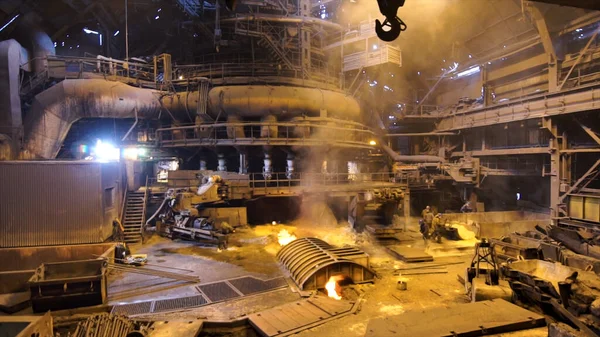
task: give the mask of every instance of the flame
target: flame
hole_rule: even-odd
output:
[[[286,229],[282,229],[278,234],[278,243],[282,246],[284,246],[297,239],[298,238],[294,235],[289,233]]]
[[[342,280],[345,278],[341,275],[334,275],[336,276],[331,276],[325,286],[325,288],[327,291],[329,297],[337,300],[341,300],[342,298],[339,293],[337,289],[341,290],[340,287],[337,282]]]

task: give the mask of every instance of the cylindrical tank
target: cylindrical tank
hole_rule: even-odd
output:
[[[268,115],[292,117],[301,115],[320,116],[323,110],[330,117],[354,120],[358,120],[360,113],[360,106],[356,99],[342,92],[312,88],[289,86],[243,85],[239,86],[222,86],[213,88],[209,93],[209,107],[213,115],[222,110],[226,115],[235,115],[243,118],[248,117],[261,117]]]

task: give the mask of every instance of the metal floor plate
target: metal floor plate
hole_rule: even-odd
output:
[[[219,282],[217,283],[200,285],[195,288],[199,289],[211,302],[218,302],[238,297],[242,296],[233,289],[225,282]]]
[[[245,295],[262,292],[281,287],[287,285],[283,277],[269,280],[265,281],[251,277],[245,277],[241,278],[235,279],[229,281],[232,285]]]
[[[201,306],[206,304],[209,302],[201,295],[185,297],[160,300],[156,301],[154,307],[153,312],[158,312],[171,311]]]
[[[267,280],[263,280],[250,276],[243,277],[195,286],[200,295],[134,303],[118,305],[113,306],[112,313],[120,315],[131,316],[173,311],[194,308],[217,302],[220,302],[243,297],[249,295],[265,292],[289,286],[284,277],[280,277]]]
[[[141,302],[128,304],[118,305],[114,305],[111,313],[115,315],[120,315],[131,316],[136,315],[147,314],[151,312],[153,301],[146,302]]]

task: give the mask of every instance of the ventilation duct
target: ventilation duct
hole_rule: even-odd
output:
[[[37,158],[55,158],[72,124],[82,118],[135,118],[137,112],[137,117],[142,119],[153,118],[171,118],[170,113],[176,120],[191,120],[197,105],[197,93],[183,93],[167,96],[160,92],[154,90],[137,88],[118,82],[113,82],[100,79],[79,79],[75,80],[65,80],[36,96],[30,111],[27,115],[24,127],[25,136],[24,149],[21,155],[21,159]]]

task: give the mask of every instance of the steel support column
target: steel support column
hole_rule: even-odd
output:
[[[567,149],[566,135],[559,135],[559,131],[557,125],[549,118],[542,118],[542,126],[548,130],[552,137],[549,142],[548,150],[550,154],[550,200],[551,218],[556,219],[567,215],[566,208],[561,197],[561,185],[569,179],[568,175],[570,171],[570,160],[561,156],[561,150]],[[567,160],[566,163],[562,161]]]
[[[408,231],[407,230],[407,224],[409,223],[411,214],[410,213],[410,208],[411,210],[410,203],[410,190],[407,188],[404,192],[403,202],[404,222],[404,232]]]
[[[539,9],[535,4],[528,3],[526,7],[531,16],[535,24],[546,54],[548,58],[549,92],[555,92],[560,90],[558,82],[560,70],[560,63],[557,59],[555,50],[547,24],[543,15]]]

